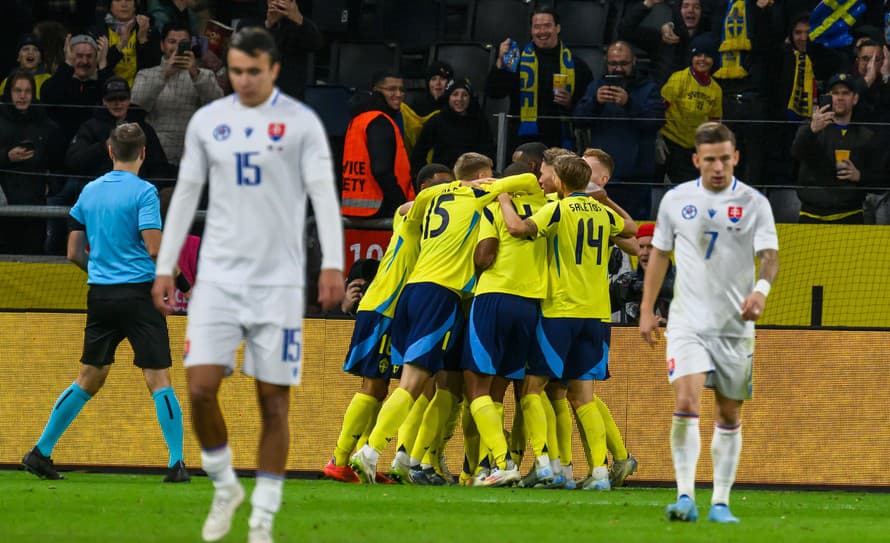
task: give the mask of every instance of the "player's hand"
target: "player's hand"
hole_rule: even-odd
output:
[[[497,197],[497,199],[500,204],[507,205],[512,205],[512,195],[509,193],[500,193]]]
[[[654,347],[660,339],[660,333],[658,329],[659,323],[659,318],[653,312],[649,311],[647,312],[641,312],[639,329],[642,337],[649,345]]]
[[[743,301],[741,309],[742,319],[746,321],[757,321],[762,315],[765,305],[765,296],[760,292],[751,292]]]
[[[344,313],[351,313],[353,309],[363,296],[364,288],[367,284],[366,280],[360,278],[352,281],[346,286],[345,295],[341,304],[341,311]]]
[[[831,105],[825,105],[825,106],[818,108],[813,114],[810,125],[811,131],[814,133],[818,133],[826,127],[834,122],[834,113],[831,109]]]
[[[156,275],[152,290],[152,297],[155,307],[164,315],[170,315],[173,311],[173,304],[175,300],[175,285],[174,278],[169,275]]]
[[[591,197],[602,203],[606,203],[608,200],[608,195],[606,190],[602,187],[591,181],[588,185],[586,194]]]
[[[460,183],[464,186],[468,186],[477,188],[481,188],[486,185],[490,185],[497,180],[493,178],[483,178],[481,179],[476,179],[467,181],[463,181]]]
[[[344,278],[341,270],[331,269],[322,269],[319,274],[318,287],[318,301],[323,311],[327,311],[336,307],[343,299],[345,295]]]

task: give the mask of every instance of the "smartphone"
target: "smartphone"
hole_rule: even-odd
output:
[[[832,95],[828,94],[819,95],[818,102],[819,110],[827,105],[829,107],[828,111],[831,111],[832,101]]]
[[[608,74],[604,76],[604,84],[608,86],[618,87],[625,88],[625,80],[624,76],[615,74]]]
[[[190,42],[186,40],[183,40],[178,43],[177,56],[184,56],[190,48]]]
[[[34,143],[29,140],[25,140],[18,143],[17,146],[23,148],[27,150],[34,150],[35,148]]]

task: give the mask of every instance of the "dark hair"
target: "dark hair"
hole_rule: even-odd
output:
[[[554,164],[555,173],[566,188],[573,191],[585,189],[589,183],[592,172],[590,167],[584,159],[576,155],[571,154],[557,157]]]
[[[513,162],[506,167],[501,173],[501,177],[505,177],[529,173],[533,173],[531,169],[527,164],[519,162]]]
[[[116,127],[111,133],[109,138],[109,142],[115,161],[122,162],[131,162],[138,159],[146,143],[146,137],[141,127],[136,123],[125,123]]]
[[[715,144],[730,141],[735,149],[736,143],[736,139],[734,134],[728,127],[721,123],[717,122],[705,122],[696,129],[695,136],[695,144],[696,148],[705,144]]]
[[[544,152],[548,149],[547,145],[541,142],[527,142],[516,147],[514,154],[519,151],[522,155],[539,163],[543,160]]]
[[[556,25],[560,24],[559,16],[555,9],[553,5],[541,4],[535,8],[530,16],[529,22],[530,26],[535,15],[542,14],[548,14],[552,16]]]
[[[417,173],[414,184],[415,191],[419,191],[421,186],[432,179],[435,175],[444,173],[450,176],[452,175],[451,169],[444,165],[439,163],[430,163],[422,167]]]
[[[35,80],[32,74],[22,69],[15,69],[9,76],[2,97],[2,102],[11,102],[11,93],[16,81],[21,80],[26,80],[30,83],[32,94],[32,103],[37,101],[36,91],[37,89]]]
[[[273,64],[280,61],[280,53],[273,37],[268,31],[263,28],[250,26],[242,29],[233,34],[230,40],[229,45],[230,49],[235,49],[255,58],[259,56],[263,53],[268,53]]]
[[[371,79],[371,87],[372,89],[381,83],[388,78],[392,78],[403,79],[403,76],[395,70],[382,70],[373,72]]]
[[[552,147],[545,150],[542,157],[542,163],[552,166],[554,166],[558,158],[562,156],[577,156],[573,152],[563,148],[556,147]]]
[[[882,45],[869,37],[865,37],[859,44],[856,48],[857,57],[862,47],[882,47]]]
[[[187,32],[191,38],[192,33],[190,28],[186,25],[177,20],[173,20],[164,26],[160,36],[162,41],[166,39],[169,33],[174,31],[181,32]]]

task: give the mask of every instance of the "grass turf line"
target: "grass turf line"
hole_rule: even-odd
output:
[[[276,541],[326,542],[365,541],[424,543],[467,541],[544,543],[587,540],[632,542],[667,541],[785,541],[886,541],[890,525],[890,494],[841,492],[734,491],[731,509],[743,522],[735,526],[714,525],[706,521],[710,491],[700,491],[698,497],[700,516],[698,524],[668,523],[664,518],[664,506],[675,499],[674,489],[617,489],[611,492],[513,489],[439,488],[408,486],[363,486],[324,481],[289,480],[285,483],[283,504],[274,527]],[[24,472],[0,472],[0,541],[22,543],[53,541],[66,542],[200,542],[200,530],[212,497],[212,486],[206,477],[194,477],[191,484],[163,485],[160,476],[110,475],[70,472],[63,481],[42,481]],[[252,479],[241,479],[249,495],[233,522],[233,530],[223,541],[245,541]]]

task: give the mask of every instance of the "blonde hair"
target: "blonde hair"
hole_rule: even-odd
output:
[[[477,178],[480,173],[486,170],[491,171],[493,167],[493,163],[490,158],[479,153],[471,152],[460,155],[454,165],[454,172],[455,179],[464,180],[471,180]]]
[[[556,161],[559,157],[566,156],[576,156],[573,152],[563,148],[556,147],[552,147],[544,151],[543,156],[543,163],[554,166]]]
[[[594,158],[604,166],[607,170],[608,175],[611,177],[614,169],[614,161],[609,154],[601,149],[595,148],[588,148],[583,152],[583,157],[588,158]]]
[[[586,188],[589,182],[592,172],[590,167],[584,159],[573,154],[560,156],[556,160],[554,165],[554,171],[564,186],[571,191],[582,190]]]

